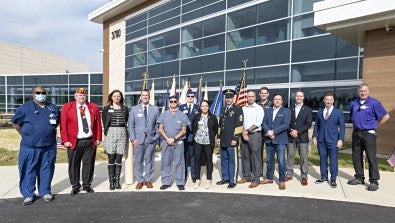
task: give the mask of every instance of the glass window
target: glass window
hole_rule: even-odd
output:
[[[0,77],[0,85],[5,85],[5,77],[3,76],[4,77]]]
[[[131,26],[126,28],[126,32],[128,33],[139,30],[146,27],[147,25],[147,21],[145,21],[138,23],[134,24]]]
[[[281,18],[290,16],[290,10],[291,0],[271,0],[273,1],[268,1],[258,5],[258,23],[260,23],[264,22]]]
[[[203,12],[202,9],[197,9],[197,10],[190,12],[186,13],[188,14],[183,14],[182,17],[182,22],[184,23],[191,20],[202,17],[203,16]]]
[[[225,16],[223,15],[224,16],[219,16],[202,22],[203,24],[203,36],[207,36],[212,35],[218,33],[224,32],[225,30]]]
[[[163,60],[164,62],[167,61],[178,59],[179,51],[179,47],[180,46],[177,45],[173,46],[167,47],[162,50],[164,50],[163,55],[164,55]]]
[[[198,40],[197,40],[185,43],[182,44],[181,52],[182,54],[182,58],[186,58],[196,56],[201,55],[202,45],[202,40],[200,39]]]
[[[314,15],[312,12],[311,14],[299,16],[294,18],[293,33],[293,37],[294,39],[311,36],[322,34],[326,33],[325,32],[314,26]]]
[[[145,53],[140,53],[142,54],[137,54],[132,57],[132,61],[133,67],[139,66],[146,65],[146,60],[147,54]]]
[[[132,56],[126,56],[125,59],[125,68],[132,68],[133,66],[133,62],[132,64],[133,61]]]
[[[179,29],[174,29],[176,30],[169,31],[163,34],[164,36],[164,45],[166,46],[176,44],[178,44],[180,40],[179,33]]]
[[[224,69],[224,54],[222,53],[218,54],[216,54],[202,57],[202,72],[219,71]]]
[[[292,65],[291,72],[291,82],[306,82],[319,81],[334,80],[335,74],[335,61],[327,61],[323,62],[319,62],[302,64],[298,64]]]
[[[224,35],[222,34],[220,35],[219,35],[203,39],[203,45],[202,54],[207,54],[219,52],[224,50]]]
[[[252,0],[227,0],[228,2],[228,8],[235,6],[238,6],[247,2],[254,1]]]
[[[336,55],[337,58],[341,57],[356,56],[358,55],[358,46],[355,45],[344,40],[340,38],[337,38],[337,42],[336,46],[337,50]]]
[[[335,79],[337,80],[356,79],[358,78],[358,58],[352,58],[354,59],[337,60],[336,63],[336,72]]]
[[[143,29],[142,29],[138,31],[134,32],[129,35],[127,35],[126,40],[127,41],[143,36],[147,34],[147,29],[145,28]]]
[[[289,63],[289,59],[290,55],[289,51],[290,49],[290,43],[288,42],[282,42],[282,43],[267,45],[261,46],[256,48],[256,55],[254,56],[256,59],[256,66],[261,66],[278,64]]]
[[[102,95],[103,91],[102,93],[102,85],[90,85],[90,95]]]
[[[174,74],[178,74],[179,72],[179,61],[173,61],[171,62],[167,62],[162,64],[163,66],[163,73],[160,75],[164,77],[165,76],[170,76]]]
[[[252,6],[254,7],[250,7],[233,12],[229,13],[228,16],[228,31],[256,24],[256,6]]]
[[[290,19],[285,19],[287,20],[283,20],[265,24],[258,26],[258,33],[256,43],[257,45],[275,42],[287,40],[289,39],[289,35]]]
[[[88,82],[88,75],[86,74],[82,74],[78,75],[69,75],[69,83],[72,84],[87,84]]]
[[[289,81],[289,66],[287,65],[285,66],[268,67],[262,68],[256,68],[255,71],[255,84],[261,84],[282,83],[288,83]]]
[[[90,96],[89,101],[98,105],[100,109],[103,107],[103,105],[102,107],[103,101],[101,100],[103,100],[102,96]]]
[[[180,10],[178,7],[163,13],[154,17],[150,18],[148,21],[148,25],[152,25],[169,19],[178,15],[179,15]]]
[[[243,48],[253,46],[255,45],[256,27],[251,27],[253,28],[250,28],[234,31],[227,34],[227,49],[229,50]]]
[[[161,64],[154,64],[156,65],[152,65],[148,66],[148,70],[149,76],[150,78],[161,77],[163,73],[163,68],[162,70],[163,65]]]
[[[142,13],[144,14],[141,14],[130,19],[126,21],[126,26],[131,26],[129,25],[135,24],[142,21],[147,19],[147,13]]]
[[[226,7],[226,2],[222,0],[215,4],[205,6],[205,7],[201,9],[203,13],[204,16],[219,12],[225,9]]]
[[[156,49],[160,48],[164,46],[164,39],[163,34],[159,34],[161,35],[154,36],[149,38],[148,41],[148,48],[149,50]]]
[[[336,37],[329,35],[325,35],[327,36],[322,36],[314,38],[305,39],[299,40],[293,42],[292,61],[295,62],[326,59],[331,59],[335,57],[336,53]]]
[[[298,14],[311,11],[313,10],[313,4],[316,2],[321,1],[323,0],[294,0],[294,14]]]
[[[7,80],[8,85],[22,85],[23,83],[23,77],[21,76],[9,76],[8,75]]]
[[[182,28],[182,41],[188,41],[194,39],[196,39],[202,37],[202,24],[203,23],[199,22],[197,23],[196,23],[186,26]]]
[[[103,74],[91,74],[90,79],[91,77],[90,82],[92,84],[102,84],[103,82]]]
[[[255,49],[253,48],[249,48],[251,49],[238,50],[230,52],[227,53],[226,65],[226,69],[236,69],[244,67],[244,65],[243,60],[244,60],[248,59],[247,66],[248,67],[254,67],[255,65]]]
[[[198,58],[194,58],[186,59],[181,61],[181,74],[186,74],[201,73],[201,57],[196,57]]]
[[[140,40],[131,44],[127,44],[130,45],[131,45],[131,54],[136,54],[141,53],[147,51],[147,43],[146,39],[141,39],[143,40]]]
[[[0,94],[4,96],[5,92],[5,86],[0,86]],[[1,95],[0,97],[2,97]]]
[[[174,8],[180,6],[180,4],[181,0],[174,0],[176,1],[172,1],[164,5],[162,5],[156,8],[151,10],[150,12],[149,10],[149,17],[152,17],[159,14],[163,12]]]
[[[178,15],[177,17],[170,19],[160,23],[154,25],[149,27],[148,30],[149,33],[152,33],[160,30],[163,29],[174,26],[180,23],[180,19]]]
[[[152,50],[148,52],[148,64],[153,64],[157,63],[162,62],[163,58],[163,49],[158,49],[160,50]]]

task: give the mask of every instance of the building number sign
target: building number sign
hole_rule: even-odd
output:
[[[116,30],[111,33],[111,39],[113,40],[114,39],[122,37],[121,36],[121,31],[122,30],[118,29]]]

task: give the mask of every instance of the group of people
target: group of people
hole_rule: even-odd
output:
[[[308,185],[308,150],[310,143],[308,132],[312,125],[313,119],[312,109],[304,104],[304,93],[299,89],[295,94],[295,105],[289,108],[283,107],[283,96],[277,92],[273,96],[273,101],[269,101],[269,89],[263,86],[259,91],[260,100],[257,101],[255,91],[247,91],[247,106],[239,107],[234,103],[235,91],[231,89],[224,90],[225,103],[221,110],[219,119],[209,111],[209,101],[203,100],[196,105],[194,92],[189,88],[185,104],[179,105],[178,96],[170,96],[168,110],[160,112],[158,107],[149,103],[150,95],[149,90],[143,89],[140,96],[140,103],[128,109],[121,91],[115,90],[109,94],[107,103],[101,115],[97,105],[87,101],[87,91],[83,88],[76,88],[74,101],[63,104],[61,113],[57,106],[47,101],[45,87],[35,86],[32,92],[33,99],[19,107],[12,119],[15,128],[22,137],[18,162],[20,175],[19,187],[26,206],[31,204],[38,198],[35,193],[37,183],[39,195],[45,202],[55,199],[51,193],[51,183],[54,172],[56,157],[56,130],[59,124],[62,144],[67,149],[69,178],[72,189],[69,195],[76,196],[82,190],[92,194],[94,191],[91,186],[95,165],[96,147],[102,142],[102,122],[104,133],[104,148],[108,158],[109,190],[121,189],[120,177],[122,168],[122,158],[130,142],[133,146],[136,189],[153,188],[153,175],[155,167],[155,146],[161,138],[161,191],[171,187],[173,179],[173,165],[175,170],[175,183],[179,190],[185,190],[184,186],[189,175],[196,190],[201,184],[201,166],[206,165],[206,190],[212,187],[213,151],[216,144],[220,146],[221,170],[221,179],[215,184],[220,185],[227,184],[228,189],[234,188],[237,184],[250,183],[249,188],[254,188],[261,184],[270,184],[274,182],[275,154],[278,162],[278,185],[280,190],[286,189],[285,183],[293,179],[294,175],[295,152],[299,151],[300,163],[300,182],[302,186]],[[352,158],[356,176],[347,183],[351,185],[364,184],[363,159],[364,151],[369,164],[369,178],[370,184],[367,189],[375,192],[378,188],[379,173],[376,152],[377,127],[383,124],[389,119],[389,115],[379,101],[369,96],[369,86],[363,82],[358,88],[358,97],[350,103],[350,115],[354,130],[352,134]],[[335,97],[333,93],[329,92],[324,95],[324,107],[317,112],[312,138],[312,142],[317,145],[320,161],[320,177],[315,183],[329,182],[330,187],[335,188],[338,171],[338,151],[343,145],[345,134],[345,123],[342,111],[334,107]],[[238,146],[241,154],[241,179],[237,181],[238,173]],[[264,174],[263,153],[266,149],[266,174]],[[80,180],[81,162],[82,164],[82,186]],[[328,175],[328,158],[330,175]]]

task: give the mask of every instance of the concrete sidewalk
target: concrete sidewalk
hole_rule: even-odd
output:
[[[213,187],[209,189],[205,189],[206,180],[205,171],[205,167],[202,167],[202,183],[199,189],[194,189],[192,181],[189,179],[185,186],[187,192],[205,192],[247,194],[310,198],[371,204],[384,206],[395,207],[395,196],[393,196],[395,183],[395,173],[380,171],[381,178],[378,192],[373,192],[367,191],[368,181],[363,185],[352,186],[347,184],[348,180],[353,178],[354,170],[346,168],[339,169],[338,183],[338,187],[333,189],[327,183],[315,184],[315,180],[320,177],[318,166],[309,166],[309,174],[308,185],[304,187],[299,183],[300,175],[299,167],[295,166],[295,173],[294,179],[286,183],[286,190],[282,191],[278,189],[278,171],[275,172],[275,183],[266,185],[260,185],[256,188],[252,189],[248,188],[249,183],[243,184],[239,184],[233,189],[227,189],[225,185],[219,186],[214,183],[220,179],[219,171],[220,169],[220,160],[214,155]],[[19,176],[17,166],[4,166],[0,168],[0,199],[13,198],[21,197],[18,186]],[[71,188],[68,177],[67,170],[67,163],[56,164],[55,174],[52,184],[52,194],[66,194],[70,193]],[[106,162],[97,162],[92,186],[96,192],[110,192],[107,172],[107,166]],[[160,157],[156,157],[154,180],[154,189],[143,188],[140,192],[159,191],[161,185],[160,178]],[[136,191],[135,184],[129,185],[123,184],[122,189],[111,191],[112,192],[123,191],[121,192]],[[179,191],[173,182],[173,186],[165,191]],[[364,174],[368,176],[367,169]],[[122,176],[122,183],[124,181]]]

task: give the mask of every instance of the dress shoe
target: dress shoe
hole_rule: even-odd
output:
[[[269,184],[273,183],[273,180],[270,180],[265,178],[264,180],[259,183],[264,184]]]
[[[206,188],[205,186],[206,189],[210,189],[212,185],[212,182],[213,181],[209,180],[207,182]]]
[[[285,182],[287,182],[293,179],[293,178],[294,177],[290,176],[287,175],[285,179]]]
[[[329,180],[327,179],[322,178],[318,179],[314,182],[317,184],[323,183],[324,182]]]
[[[258,186],[258,184],[254,182],[252,182],[249,186],[249,188],[254,188]]]
[[[172,186],[169,185],[162,185],[160,188],[160,190],[165,190],[170,187]]]
[[[241,184],[243,184],[247,182],[251,182],[250,181],[243,179],[240,180],[236,183]]]
[[[31,205],[36,199],[36,197],[28,197],[24,199],[23,204],[24,205]]]
[[[70,193],[71,196],[74,196],[78,194],[79,193],[79,189],[72,189],[72,191]]]
[[[336,181],[330,181],[330,183],[329,183],[331,188],[336,188],[337,186],[337,185]]]
[[[355,178],[353,179],[348,181],[348,182],[349,185],[353,185],[364,184],[364,180],[360,180],[360,179]]]
[[[142,181],[141,183],[137,183],[136,187],[134,187],[138,190],[142,189],[143,185]]]
[[[378,183],[376,182],[371,182],[367,189],[369,191],[377,191],[379,187],[378,188]]]
[[[200,180],[196,180],[193,188],[195,189],[199,188],[201,181]]]
[[[279,185],[279,189],[281,190],[285,190],[286,188],[285,182],[280,182]]]
[[[180,191],[185,190],[185,189],[184,185],[177,185],[177,186]]]
[[[90,187],[85,187],[84,186],[83,191],[86,191],[86,193],[94,193],[94,190]]]
[[[197,179],[195,178],[197,177],[192,177],[192,182],[195,183]]]
[[[308,184],[307,178],[302,178],[301,183],[302,187],[303,186],[309,185]]]
[[[217,182],[216,184],[219,185],[227,184],[230,182],[227,180],[222,179],[222,180]]]
[[[144,183],[147,188],[153,188],[153,184],[149,181],[147,181]]]
[[[235,187],[237,185],[233,183],[228,183],[230,184],[226,187],[229,189],[231,189]]]

